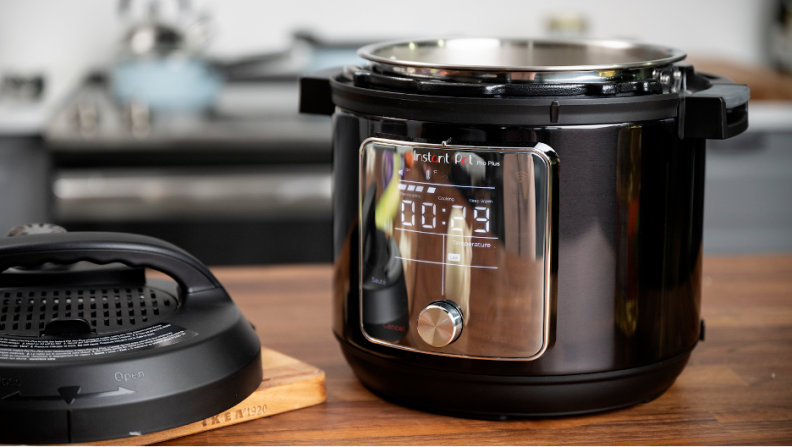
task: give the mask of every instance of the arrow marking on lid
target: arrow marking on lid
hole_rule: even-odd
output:
[[[15,400],[63,400],[68,404],[72,404],[77,399],[101,398],[121,396],[135,393],[135,391],[120,387],[114,391],[80,394],[81,387],[77,386],[68,386],[58,388],[59,395],[39,396],[23,396],[18,390],[4,397],[0,400],[4,400],[8,399]]]

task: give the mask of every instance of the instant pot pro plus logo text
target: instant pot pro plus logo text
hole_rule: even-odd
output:
[[[458,152],[451,154],[447,152],[443,154],[439,154],[430,152],[422,153],[413,150],[412,154],[415,161],[427,163],[448,164],[468,165],[489,166],[499,166],[500,162],[491,160],[487,161],[471,152]]]
[[[413,160],[426,163],[438,163],[449,164],[449,157],[451,155],[447,153],[443,154],[434,154],[430,152],[424,153],[419,153],[414,150],[413,153]]]

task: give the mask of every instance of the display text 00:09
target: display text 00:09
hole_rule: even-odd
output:
[[[427,229],[435,229],[437,222],[437,205],[431,202],[421,202],[420,207],[421,221],[420,228]],[[483,206],[477,206],[473,208],[473,219],[476,224],[475,233],[489,233],[490,227],[490,211],[489,207]],[[404,199],[401,202],[401,223],[403,227],[416,227],[416,201]],[[467,208],[461,205],[452,205],[452,216],[450,220],[450,231],[458,232],[462,232],[465,224],[466,214]],[[462,211],[459,213],[453,213],[454,209]]]

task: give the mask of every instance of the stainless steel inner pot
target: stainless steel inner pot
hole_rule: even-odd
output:
[[[657,68],[667,66],[686,57],[686,53],[674,48],[617,40],[543,40],[480,38],[453,38],[432,40],[398,41],[371,45],[361,48],[357,54],[371,62],[372,69],[381,73],[420,78],[475,82],[507,80],[513,82],[604,82],[627,78],[631,80],[654,79],[660,75]]]

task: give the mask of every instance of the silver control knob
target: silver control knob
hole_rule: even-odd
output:
[[[463,329],[463,318],[461,310],[452,302],[448,301],[434,301],[425,307],[419,315],[417,323],[417,331],[424,342],[434,347],[444,347],[454,342],[459,336]]]

